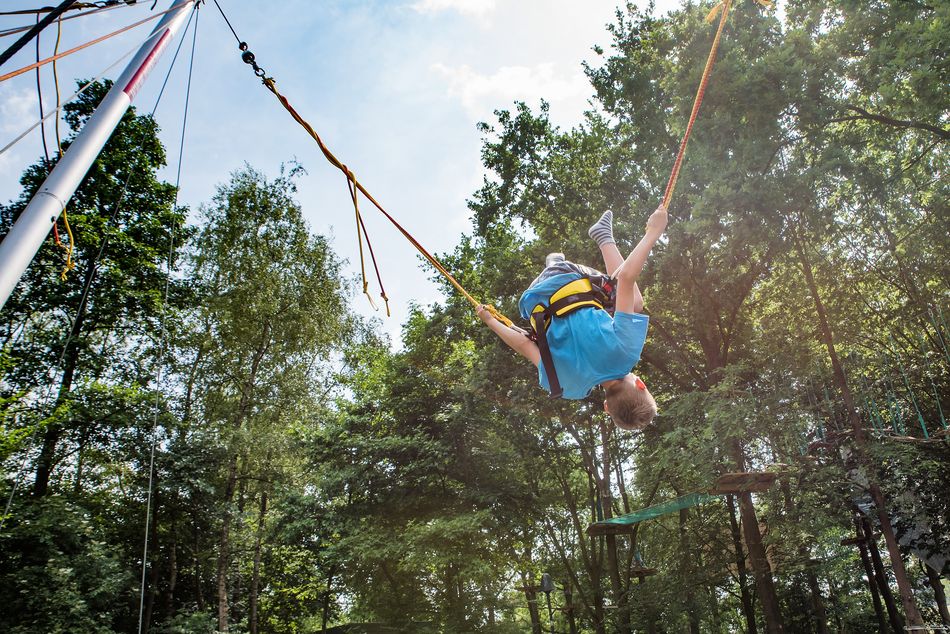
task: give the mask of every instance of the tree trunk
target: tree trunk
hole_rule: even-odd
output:
[[[537,593],[533,586],[529,585],[530,581],[525,577],[525,583],[524,590],[530,618],[532,634],[543,634],[542,626],[538,606]]]
[[[820,585],[817,577],[814,573],[811,563],[811,553],[806,543],[800,543],[798,547],[798,554],[805,567],[806,580],[810,591],[810,596],[817,634],[828,634],[827,615],[821,593]],[[787,479],[782,479],[780,486],[784,502],[784,511],[787,517],[794,517],[798,514],[792,497],[790,484]]]
[[[608,533],[605,540],[608,570],[614,602],[617,607],[617,633],[622,634],[631,634],[630,616],[627,597],[620,574],[616,536]],[[602,420],[601,425],[602,457],[602,474],[599,485],[604,520],[612,518],[612,497],[610,487],[611,457],[609,450],[609,431],[608,424]]]
[[[922,562],[926,572],[928,580],[934,592],[936,604],[942,619],[943,625],[950,625],[950,612],[948,609],[946,595],[940,573],[924,562]]]
[[[867,539],[867,544],[878,585],[888,613],[889,622],[895,634],[900,634],[904,632],[904,626],[903,619],[898,611],[890,589],[889,583],[877,545],[876,541],[873,537],[872,528],[869,520],[863,516],[862,521],[863,532]]]
[[[238,482],[238,454],[235,450],[230,459],[224,497],[224,514],[221,527],[217,573],[218,617],[218,632],[227,632],[229,627],[228,569],[230,561],[230,529],[232,518],[232,506]],[[269,347],[270,342],[271,324],[268,320],[263,327],[260,340],[252,359],[247,377],[240,386],[241,395],[235,417],[231,425],[234,430],[241,429],[250,409],[256,384],[256,375]],[[243,505],[243,497],[239,502]]]
[[[567,480],[559,475],[555,475],[560,483],[577,532],[580,553],[589,579],[590,595],[584,594],[575,575],[575,585],[597,634],[606,634],[604,598],[602,580],[603,576],[605,543],[600,537],[593,536],[585,538],[577,509],[578,505]],[[598,505],[600,498],[599,478],[595,455],[596,443],[586,441],[580,434],[575,426],[568,422],[565,426],[577,443],[587,477],[587,491],[590,517],[590,521],[597,521],[602,518],[598,514]],[[591,421],[590,429],[594,429],[595,422]],[[567,563],[567,557],[562,555],[562,559]]]
[[[149,567],[148,584],[141,590],[146,593],[142,624],[143,632],[149,631],[157,595],[160,572],[158,552],[158,529],[160,504],[159,503],[159,483],[157,473],[151,484],[153,488],[152,499],[152,509],[148,534],[148,552],[151,563]]]
[[[192,520],[194,544],[193,545],[195,589],[195,598],[198,611],[203,612],[205,607],[204,596],[202,590],[203,581],[201,571],[201,562],[200,560],[201,548],[197,509],[192,508]]]
[[[829,589],[829,603],[834,606],[839,606],[838,598],[841,594],[836,586],[832,577],[827,578]],[[841,610],[836,608],[834,617],[835,625],[835,631],[841,633],[846,631],[842,623],[842,620],[840,614]]]
[[[855,515],[854,519],[856,530],[856,536],[859,540],[858,545],[862,564],[864,568],[872,598],[880,632],[885,632],[887,629],[887,622],[885,618],[877,583],[875,579],[874,570],[868,552],[868,547],[861,528],[861,523],[860,516]]]
[[[567,617],[569,629],[569,634],[578,634],[577,625],[575,615],[575,611],[573,603],[573,593],[571,590],[571,580],[567,579],[564,584],[565,612]]]
[[[902,559],[899,546],[887,511],[885,498],[878,484],[876,475],[867,458],[867,436],[834,345],[834,339],[823,303],[820,296],[810,263],[806,255],[801,241],[796,239],[796,244],[806,282],[813,300],[818,318],[821,338],[826,348],[832,366],[834,382],[842,396],[855,439],[855,448],[859,464],[864,465],[869,484],[868,489],[874,503],[892,565],[908,625],[923,627],[923,620],[915,603],[910,580]]]
[[[765,623],[766,632],[770,634],[780,634],[783,630],[782,620],[771,571],[761,537],[757,519],[750,492],[739,493],[739,508],[742,529],[753,570],[753,574],[760,603]]]
[[[38,458],[33,490],[34,497],[44,497],[47,493],[53,465],[56,447],[63,431],[61,423],[52,423],[45,431],[40,454]]]
[[[689,629],[691,634],[700,634],[700,622],[697,612],[692,581],[692,570],[687,531],[686,527],[689,514],[688,509],[680,509],[679,514],[679,535],[681,555],[681,578],[683,582],[683,590],[685,594],[685,606],[689,622]]]
[[[657,616],[654,608],[651,606],[646,612],[646,628],[647,634],[658,634],[659,631],[657,627]]]
[[[748,589],[746,562],[739,525],[737,518],[734,496],[730,494],[726,496],[729,513],[730,525],[734,548],[736,553],[736,560],[743,613],[745,617],[747,628],[747,634],[757,634],[757,629],[755,611],[752,599]]]
[[[327,580],[322,609],[321,622],[321,632],[325,632],[329,621],[332,595],[332,588],[336,570],[336,565],[331,565]]]
[[[218,632],[227,632],[229,627],[228,573],[230,556],[230,527],[232,516],[231,505],[235,491],[237,480],[237,454],[231,454],[224,498],[224,512],[219,541],[219,548],[217,570]]]
[[[257,532],[255,543],[252,574],[249,591],[249,626],[250,634],[258,634],[258,597],[261,559],[262,543],[267,505],[267,491],[261,491]]]
[[[165,596],[164,615],[167,619],[175,615],[175,594],[177,582],[178,572],[177,546],[178,542],[178,523],[174,515],[171,524],[169,550],[169,557],[168,588]]]
[[[57,444],[64,431],[62,423],[53,423],[45,430],[43,444],[37,462],[33,491],[34,497],[41,497],[47,494],[50,479],[54,463]],[[65,346],[63,362],[63,373],[54,408],[54,412],[64,400],[70,392],[79,360],[79,353],[76,345]],[[85,295],[81,300],[66,342],[77,339],[82,330],[87,315],[88,295]],[[87,264],[84,273],[82,286],[91,285],[96,269],[95,258],[91,258]]]
[[[707,585],[706,590],[706,594],[710,608],[712,624],[711,632],[722,632],[724,628],[722,621],[722,611],[717,593],[719,589],[711,586],[712,585]]]
[[[765,622],[766,631],[770,634],[780,634],[783,630],[781,614],[770,567],[762,541],[757,518],[751,494],[747,492],[738,493],[741,526],[753,572],[757,592]],[[739,470],[745,471],[745,460],[742,448],[737,438],[731,442],[732,457]]]
[[[156,560],[150,567],[146,592],[147,593],[143,618],[143,632],[149,632],[154,611],[155,604],[158,592],[158,584],[160,577],[160,567]]]
[[[822,597],[818,580],[810,566],[806,571],[807,580],[811,594],[812,607],[814,614],[817,634],[828,634],[827,615]]]

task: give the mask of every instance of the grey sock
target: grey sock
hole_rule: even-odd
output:
[[[603,213],[599,220],[590,227],[588,232],[590,237],[595,240],[599,247],[601,246],[615,242],[612,230],[612,222],[613,216],[612,211],[608,210]]]

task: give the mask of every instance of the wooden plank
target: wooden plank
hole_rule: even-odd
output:
[[[589,525],[586,531],[587,535],[592,537],[608,535],[629,534],[633,533],[635,525],[595,523]]]
[[[913,443],[926,442],[926,439],[912,436],[900,435],[889,436],[889,439],[898,442],[909,443]]]
[[[654,575],[658,573],[658,569],[654,568],[639,567],[635,567],[630,570],[630,574],[637,577],[641,579],[645,577]]]
[[[774,472],[741,472],[739,473],[727,473],[719,477],[710,492],[718,495],[747,492],[760,492],[768,490],[775,482],[779,474]]]

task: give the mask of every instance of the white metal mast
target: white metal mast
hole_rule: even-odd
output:
[[[172,0],[171,8],[161,20],[99,105],[0,244],[0,310],[2,308],[82,180],[112,134],[160,57],[185,22],[188,13],[199,0]]]

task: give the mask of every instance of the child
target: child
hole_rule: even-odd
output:
[[[616,280],[615,312],[613,316],[590,301],[574,301],[591,297],[586,294],[569,296],[567,303],[574,302],[568,314],[551,317],[543,334],[553,362],[557,383],[563,384],[563,394],[551,393],[567,399],[584,399],[596,385],[603,385],[606,391],[605,409],[619,427],[626,429],[642,429],[651,422],[656,413],[655,401],[643,382],[629,370],[639,361],[647,330],[648,316],[639,314],[644,304],[637,281],[650,251],[665,230],[668,221],[667,210],[662,205],[649,217],[646,233],[625,261],[614,240],[612,230],[612,212],[608,211],[590,228],[589,235],[598,243],[606,268]],[[520,311],[525,320],[550,305],[552,296],[571,282],[602,274],[590,268],[567,261],[561,253],[552,253],[546,258],[545,269],[523,294],[519,303]],[[538,366],[540,386],[551,392],[551,383],[542,361],[542,349],[522,332],[508,327],[493,318],[483,305],[477,309],[478,315],[506,344]],[[533,322],[537,331],[545,318],[541,317]]]

